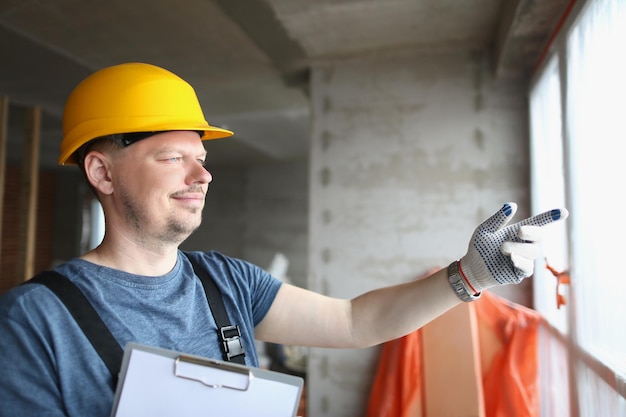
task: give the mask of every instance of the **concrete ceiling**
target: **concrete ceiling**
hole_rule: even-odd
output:
[[[21,158],[25,106],[38,105],[43,109],[41,160],[42,166],[55,166],[61,139],[60,122],[63,105],[71,89],[88,74],[103,67],[127,61],[142,61],[162,66],[178,74],[194,86],[210,123],[235,130],[235,138],[210,142],[210,163],[221,165],[249,165],[306,156],[308,149],[308,76],[310,65],[387,51],[448,49],[489,50],[496,76],[529,75],[570,0],[156,0],[0,0],[0,94],[10,98],[8,162],[17,162]]]

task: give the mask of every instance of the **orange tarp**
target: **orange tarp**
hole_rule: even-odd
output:
[[[485,417],[539,417],[538,365],[538,332],[541,316],[533,310],[511,302],[486,291],[481,298],[474,302],[474,309],[467,310],[476,314],[484,397]],[[424,395],[424,367],[429,363],[423,363],[422,331],[418,330],[402,338],[384,344],[380,355],[377,372],[371,389],[367,412],[367,417],[442,417],[426,415],[424,405],[427,400]],[[449,400],[454,402],[454,391],[463,388],[456,386],[449,386]]]

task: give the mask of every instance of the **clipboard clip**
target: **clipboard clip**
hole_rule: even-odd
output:
[[[247,391],[253,378],[252,372],[245,367],[218,362],[185,355],[181,355],[176,358],[174,365],[174,376],[177,377],[198,382],[208,387],[217,389],[222,388],[230,389],[238,391]]]

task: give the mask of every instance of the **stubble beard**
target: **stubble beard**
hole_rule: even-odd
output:
[[[140,243],[164,247],[174,244],[177,246],[190,236],[200,225],[201,219],[191,224],[182,221],[178,218],[172,215],[168,215],[164,225],[157,230],[150,230],[150,227],[141,225],[148,225],[151,221],[145,217],[145,213],[141,210],[140,206],[133,201],[132,197],[125,192],[122,192],[122,199],[125,210],[127,223],[132,227]],[[198,214],[202,209],[196,208],[189,211],[193,214]]]

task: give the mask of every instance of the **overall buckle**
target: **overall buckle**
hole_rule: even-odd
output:
[[[225,357],[227,361],[231,361],[231,358],[241,355],[245,355],[244,349],[242,344],[240,332],[239,327],[231,325],[232,326],[225,326],[219,329],[219,333],[220,341],[222,344]]]

